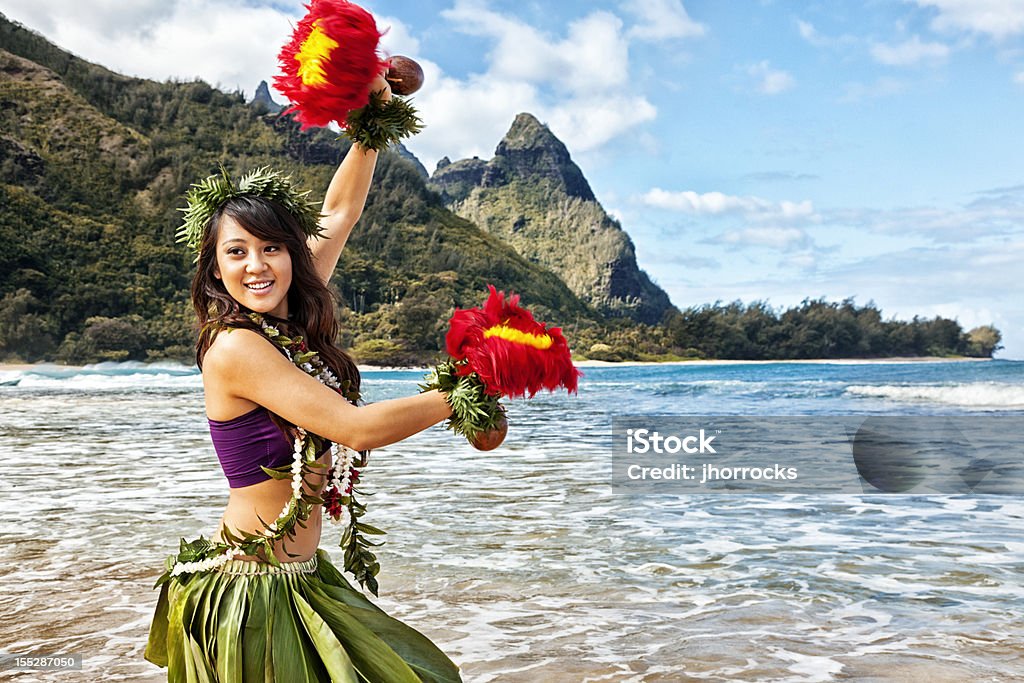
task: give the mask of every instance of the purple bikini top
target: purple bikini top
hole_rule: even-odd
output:
[[[259,406],[249,412],[226,421],[208,419],[212,441],[230,488],[240,488],[271,479],[260,467],[273,468],[291,464],[293,456],[292,443],[272,420],[266,408]],[[326,448],[330,448],[330,443],[325,441]]]

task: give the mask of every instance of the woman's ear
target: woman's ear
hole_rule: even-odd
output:
[[[213,276],[217,279],[222,279],[219,267],[215,267],[213,271]]]

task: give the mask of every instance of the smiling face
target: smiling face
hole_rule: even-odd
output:
[[[226,214],[221,217],[217,232],[215,277],[221,279],[228,294],[243,306],[257,313],[267,313],[283,319],[288,318],[288,293],[292,280],[292,260],[287,248],[282,242],[266,241],[256,237],[231,216]]]

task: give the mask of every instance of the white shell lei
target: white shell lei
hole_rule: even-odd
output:
[[[273,537],[291,512],[292,506],[297,504],[301,498],[304,479],[305,460],[303,455],[307,433],[300,427],[296,427],[297,434],[293,444],[292,481],[292,498],[286,503],[278,517],[264,532],[265,537]],[[345,446],[332,442],[332,466],[330,470],[330,479],[326,488],[334,487],[343,495],[350,491],[353,465],[359,453]],[[223,554],[196,562],[176,563],[171,572],[172,578],[181,575],[218,569],[234,558],[245,553],[240,548],[230,547]],[[340,390],[342,384],[328,367],[322,365],[318,371],[311,363],[307,362],[298,366],[331,389]],[[338,519],[328,516],[333,524],[339,524],[346,528],[352,525],[352,518],[347,506],[343,506],[341,515]],[[263,333],[272,338],[278,336],[280,332],[264,320],[260,320]],[[283,349],[289,360],[294,360],[291,351]]]

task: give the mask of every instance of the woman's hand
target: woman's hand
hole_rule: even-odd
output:
[[[369,89],[370,92],[382,92],[381,98],[384,103],[391,99],[392,93],[391,86],[384,77],[384,73],[379,73],[371,83]]]

